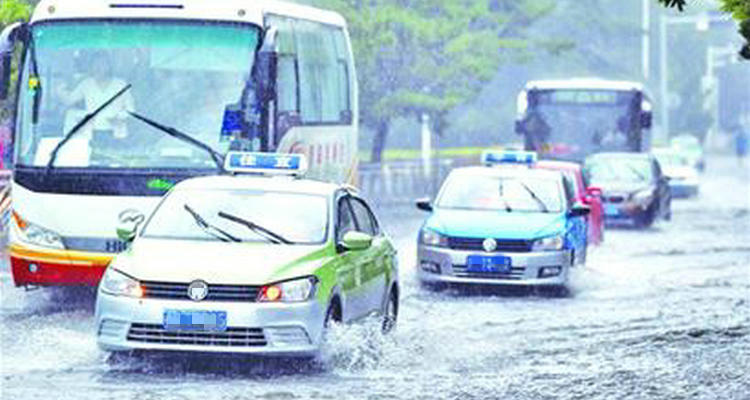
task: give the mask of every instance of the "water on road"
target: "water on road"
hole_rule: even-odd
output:
[[[750,399],[750,197],[748,171],[738,169],[733,159],[710,159],[699,199],[674,201],[673,220],[643,231],[628,229],[607,230],[604,244],[590,252],[587,267],[574,272],[570,296],[556,297],[529,291],[451,289],[435,293],[419,287],[415,274],[415,236],[424,215],[408,207],[390,208],[380,216],[399,247],[403,296],[398,330],[387,338],[380,335],[376,322],[335,328],[331,342],[318,362],[170,357],[140,359],[111,364],[95,344],[93,317],[94,294],[89,290],[40,290],[28,292],[13,287],[6,265],[0,273],[1,312],[0,337],[0,398],[235,399],[388,399]]]

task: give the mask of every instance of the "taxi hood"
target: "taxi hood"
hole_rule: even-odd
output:
[[[432,216],[427,220],[425,227],[436,231],[447,236],[484,238],[489,237],[508,239],[520,239],[531,240],[562,233],[565,229],[565,213],[517,212],[444,209],[437,208]]]
[[[310,275],[331,255],[327,245],[308,246],[291,246],[260,243],[228,243],[217,241],[193,241],[140,238],[133,243],[131,249],[117,256],[113,262],[113,266],[122,272],[139,280],[165,282],[184,283],[200,280],[213,284],[262,285],[282,280]]]

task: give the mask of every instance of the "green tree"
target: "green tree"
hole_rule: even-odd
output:
[[[512,1],[490,0],[316,0],[313,4],[341,12],[349,23],[360,83],[361,122],[375,132],[371,160],[380,162],[391,123],[396,117],[430,115],[434,131],[440,136],[447,126],[447,115],[452,109],[473,99],[485,84],[494,77],[500,65],[513,51],[525,48],[527,42],[522,35],[525,28],[554,7],[554,2],[549,0],[516,0]]]
[[[721,0],[722,5],[721,9],[726,12],[731,13],[734,18],[740,22],[740,33],[747,41],[740,52],[743,58],[750,59],[750,0]],[[658,0],[659,2],[668,7],[675,7],[682,11],[687,4],[687,0]]]

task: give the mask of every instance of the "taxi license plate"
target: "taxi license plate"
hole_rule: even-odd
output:
[[[617,216],[620,214],[619,210],[617,206],[608,204],[609,205],[605,205],[605,214],[608,216]]]
[[[488,256],[474,255],[467,258],[467,272],[484,273],[507,273],[511,272],[511,258],[504,256]]]
[[[164,310],[163,325],[165,330],[170,331],[216,332],[224,332],[227,328],[227,313],[223,311],[194,311],[172,310]]]

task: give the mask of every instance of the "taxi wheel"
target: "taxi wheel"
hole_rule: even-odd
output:
[[[330,327],[332,323],[341,323],[342,321],[341,313],[341,309],[337,298],[334,298],[329,305],[326,314],[324,322],[324,326],[326,329]]]
[[[398,312],[398,296],[394,289],[390,293],[388,302],[385,308],[383,315],[382,330],[384,334],[390,333],[396,327]]]

